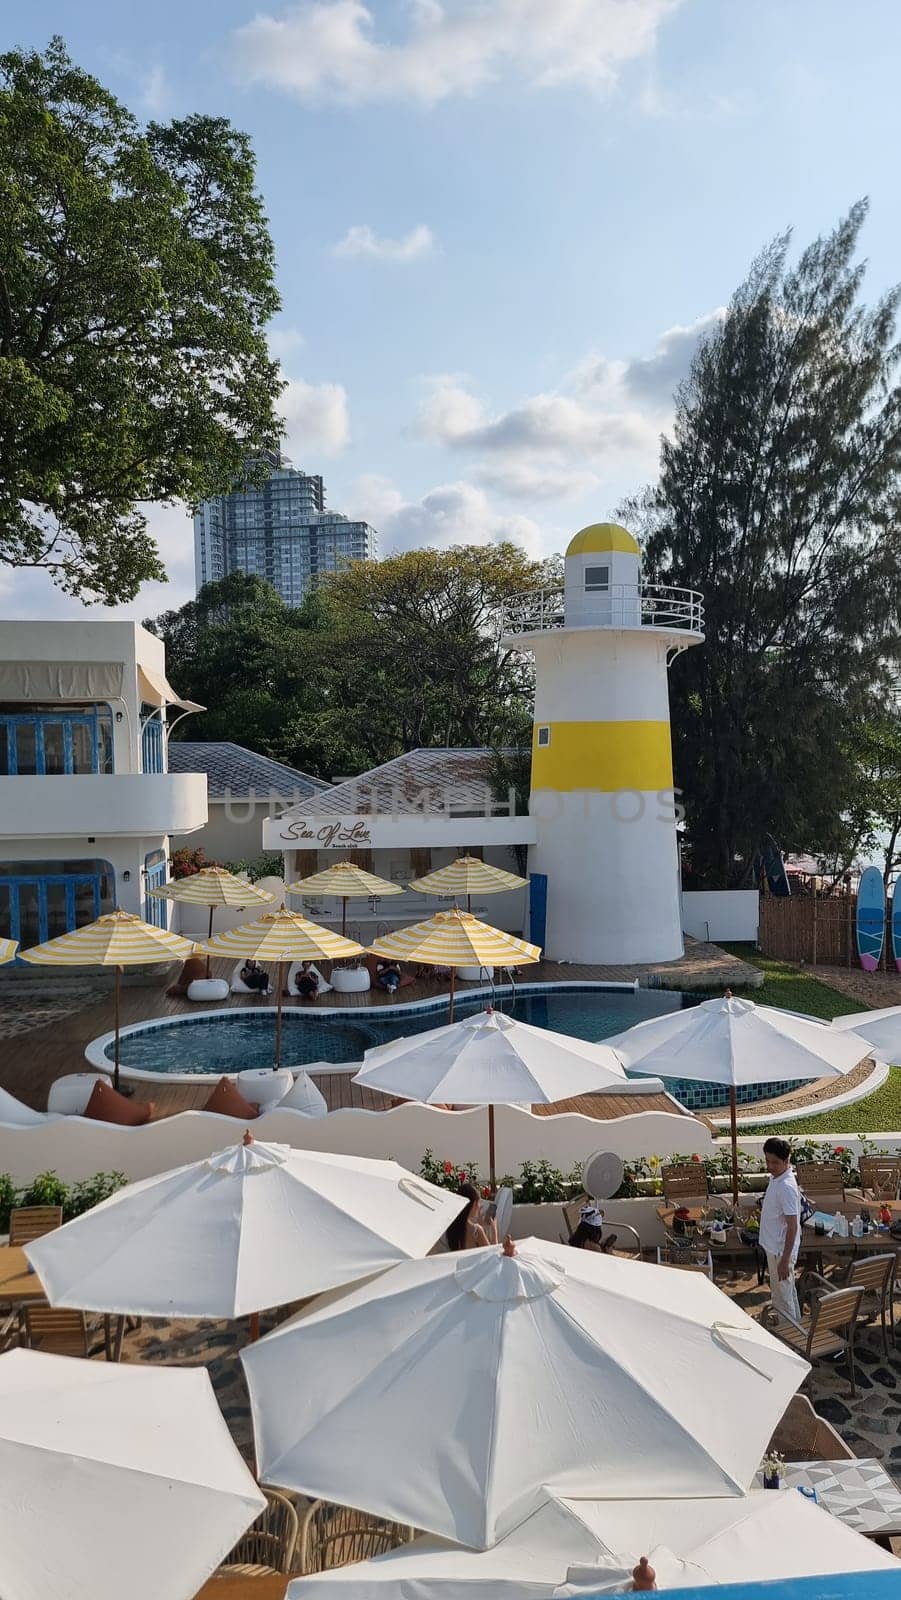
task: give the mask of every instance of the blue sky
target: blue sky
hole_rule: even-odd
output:
[[[127,7],[109,0],[14,0],[4,8],[4,43],[42,47],[53,31],[139,115],[166,118],[196,110],[226,115],[251,134],[276,247],[283,308],[272,334],[290,384],[285,399],[291,458],[325,477],[331,507],[367,517],[379,529],[382,550],[514,536],[536,554],[559,549],[578,526],[609,514],[621,496],[651,478],[675,380],[685,370],[699,332],[718,314],[759,248],[788,224],[801,242],[827,228],[862,193],[873,201],[864,241],[870,298],[901,276],[901,220],[897,205],[899,5],[887,0],[577,0],[311,0],[285,7],[269,0],[157,0],[153,6]],[[169,567],[170,584],[149,586],[123,613],[143,617],[193,594],[191,528],[180,509],[153,508],[151,516]],[[0,609],[20,615],[84,615],[41,575],[0,573]]]

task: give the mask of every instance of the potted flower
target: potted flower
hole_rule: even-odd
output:
[[[763,1485],[765,1489],[779,1489],[782,1485],[784,1470],[784,1458],[779,1452],[771,1451],[764,1457],[762,1465],[763,1477]]]

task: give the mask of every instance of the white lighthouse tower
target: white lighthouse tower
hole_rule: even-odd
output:
[[[703,641],[703,598],[693,591],[641,583],[639,545],[626,529],[606,522],[577,532],[566,551],[564,590],[530,592],[508,603],[501,623],[505,644],[534,654],[536,671],[530,810],[537,827],[537,842],[529,850],[529,871],[532,882],[532,934],[551,959],[582,963],[627,964],[673,960],[683,953],[667,671],[676,654]]]

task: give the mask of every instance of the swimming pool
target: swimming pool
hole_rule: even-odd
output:
[[[271,1066],[274,1052],[275,1010],[271,1007],[237,1009],[135,1025],[121,1034],[120,1060],[123,1068],[151,1074],[220,1074]],[[332,1012],[289,1009],[283,1013],[282,1064],[298,1067],[317,1062],[360,1063],[367,1048],[438,1027],[446,1016],[446,999],[427,1006],[362,1008]],[[557,988],[545,984],[538,993],[533,990],[498,1002],[500,1009],[524,1022],[596,1043],[641,1021],[699,1003],[703,996],[658,990],[621,990],[574,985]],[[728,1092],[723,1086],[669,1078],[665,1087],[690,1110],[714,1110],[728,1104]],[[740,1105],[791,1091],[795,1085],[783,1083],[754,1084],[737,1090]],[[88,1046],[88,1060],[114,1059],[114,1041],[109,1037]],[[484,1008],[485,994],[457,1000],[457,1019]]]

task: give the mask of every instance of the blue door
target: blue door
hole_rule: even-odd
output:
[[[161,849],[148,854],[145,858],[144,869],[144,885],[145,889],[144,910],[145,921],[164,930],[168,925],[168,902],[152,895],[148,891],[163,886],[167,880],[167,864],[165,854]]]
[[[530,941],[544,949],[546,934],[547,906],[547,874],[531,873],[529,878],[530,888],[530,928],[529,937]]]
[[[144,722],[142,730],[142,766],[144,774],[162,774],[164,769],[163,727],[158,717],[152,717]]]

